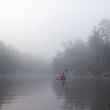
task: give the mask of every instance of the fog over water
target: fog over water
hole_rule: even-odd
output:
[[[105,110],[110,110],[110,68],[110,18],[110,0],[1,0],[0,3],[0,110],[39,110]]]
[[[5,1],[0,1],[0,31],[0,39],[4,41],[8,44],[13,45],[23,51],[30,52],[36,54],[40,56],[49,57],[54,55],[58,49],[62,44],[62,42],[69,40],[73,40],[79,37],[83,38],[87,37],[88,33],[91,31],[93,26],[99,22],[104,18],[110,18],[109,11],[110,13],[109,4],[109,0],[79,0],[67,0],[69,1],[63,0],[18,0],[20,1],[14,0],[3,0]]]

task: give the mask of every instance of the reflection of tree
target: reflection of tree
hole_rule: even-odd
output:
[[[14,86],[14,82],[13,82],[9,80],[4,79],[0,79],[0,109],[2,106],[2,104],[9,103],[12,98],[14,98],[15,94],[12,94],[12,93]]]
[[[72,82],[68,82],[66,85],[65,89],[63,89],[63,91],[64,93],[62,98],[64,99],[64,104],[63,108],[67,110],[73,110],[73,108],[77,110],[83,110],[87,108],[87,109],[98,110],[103,110],[108,107],[109,107],[110,101],[110,82],[109,80],[95,79],[81,79],[83,80],[79,79],[75,79],[77,80],[73,80]],[[60,87],[57,87],[56,91],[59,96],[61,91],[62,92]]]

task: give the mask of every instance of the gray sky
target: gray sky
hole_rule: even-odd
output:
[[[0,40],[3,40],[5,43],[10,44],[18,48],[24,52],[29,52],[43,56],[50,57],[54,56],[56,52],[61,46],[62,42],[69,40],[73,40],[79,37],[84,38],[90,33],[94,25],[96,25],[101,19],[105,18],[110,19],[110,0],[1,0],[0,3]]]

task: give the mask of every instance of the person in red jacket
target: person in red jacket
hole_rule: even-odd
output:
[[[56,80],[60,80],[61,81],[63,86],[65,85],[65,80],[66,80],[64,72],[62,72],[56,75]]]
[[[56,76],[56,80],[65,80],[65,76],[63,71],[62,73],[58,73]]]

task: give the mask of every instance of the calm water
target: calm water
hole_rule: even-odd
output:
[[[69,82],[69,81],[65,83],[64,87],[61,82],[57,81],[48,80],[40,79],[33,79],[29,78],[27,79],[5,79],[1,79],[0,88],[0,110],[109,110],[110,104],[110,80],[108,79],[74,79],[73,81]]]
[[[58,100],[54,91],[53,90],[51,81],[45,81],[41,79],[37,80],[30,80],[32,79],[24,80],[6,80],[6,79],[1,81],[1,101],[0,99],[1,106],[1,110],[61,110],[61,100]]]

